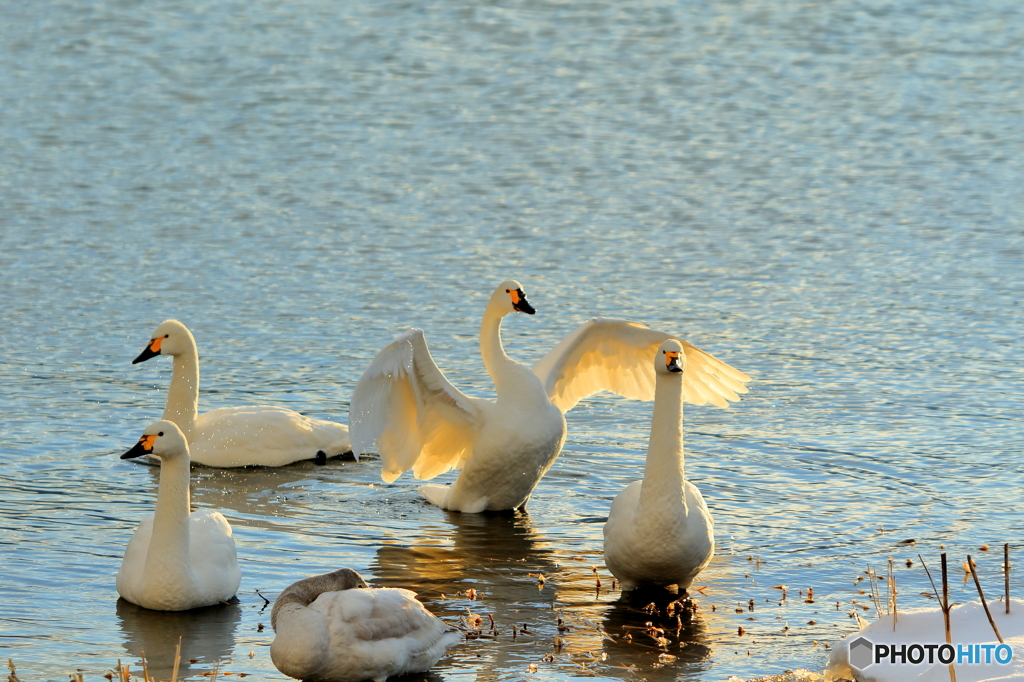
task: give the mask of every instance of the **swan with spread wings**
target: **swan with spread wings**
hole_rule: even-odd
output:
[[[380,351],[360,379],[351,398],[349,425],[353,451],[358,455],[376,448],[382,460],[382,479],[389,483],[410,468],[418,479],[430,479],[454,468],[462,471],[452,486],[429,484],[420,487],[421,494],[432,504],[454,511],[473,512],[508,510],[524,507],[537,483],[557,458],[566,437],[565,413],[581,400],[604,389],[632,399],[653,400],[656,380],[650,359],[662,342],[675,336],[626,320],[595,318],[579,326],[531,369],[512,359],[504,352],[500,336],[501,319],[513,312],[535,313],[519,282],[509,279],[495,289],[485,309],[480,331],[480,354],[496,389],[497,399],[493,401],[467,396],[450,383],[432,359],[422,329],[410,329]],[[685,401],[699,405],[709,403],[724,407],[747,391],[748,376],[689,343],[682,341],[688,369],[683,391]]]

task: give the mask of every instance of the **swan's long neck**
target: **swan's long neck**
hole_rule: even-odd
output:
[[[649,444],[645,467],[643,485],[644,497],[658,497],[659,493],[675,496],[681,495],[685,479],[683,445],[683,405],[682,376],[658,373],[656,379],[656,389]]]
[[[199,372],[198,353],[193,340],[192,347],[188,352],[173,356],[173,372],[163,415],[163,419],[171,421],[178,425],[189,442],[192,437],[192,431],[198,412]]]
[[[505,353],[500,336],[500,326],[505,313],[497,306],[492,303],[485,310],[480,329],[480,351],[485,366],[494,383],[497,390],[511,377],[515,375],[515,369],[520,366]]]
[[[188,456],[179,456],[162,462],[159,485],[151,538],[146,560],[146,574],[153,577],[161,576],[165,582],[169,574],[190,570],[189,520],[190,512],[190,462]]]

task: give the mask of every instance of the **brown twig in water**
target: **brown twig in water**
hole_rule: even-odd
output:
[[[8,665],[10,673],[8,680],[10,682],[21,682],[19,678],[17,677],[15,667],[13,663],[13,660],[9,658],[8,661]]]
[[[1005,643],[995,623],[988,606],[983,593],[974,563],[968,554],[968,564],[980,597],[981,602],[987,617],[999,642]]]
[[[141,655],[143,674],[143,682],[151,682],[150,677],[148,673],[148,663],[145,655],[145,651],[141,651]]]

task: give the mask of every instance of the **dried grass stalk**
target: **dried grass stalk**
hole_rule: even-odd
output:
[[[967,561],[977,589],[984,610],[992,628],[999,642],[1005,643],[995,623],[988,606],[983,593],[974,563],[968,554]]]

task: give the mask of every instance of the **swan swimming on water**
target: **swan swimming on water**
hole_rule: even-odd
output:
[[[270,651],[273,664],[284,674],[310,682],[361,682],[368,679],[382,682],[389,676],[428,670],[463,637],[427,611],[410,590],[391,588],[370,588],[358,573],[350,569],[341,570],[300,580],[285,589],[275,601],[270,618],[276,634]]]
[[[358,382],[349,405],[353,451],[358,455],[376,448],[382,459],[382,479],[389,483],[410,468],[419,479],[429,479],[454,468],[462,471],[452,486],[429,484],[419,490],[430,503],[455,511],[473,512],[521,509],[562,448],[566,431],[564,413],[588,396],[605,389],[630,398],[652,400],[656,380],[649,360],[658,345],[673,336],[626,320],[595,318],[578,327],[531,369],[513,360],[504,351],[500,336],[501,319],[513,312],[535,313],[519,282],[509,279],[495,289],[486,307],[480,329],[480,351],[485,366],[495,385],[497,401],[468,397],[449,382],[431,358],[422,329],[411,329],[380,351]],[[686,400],[698,405],[710,402],[724,408],[744,392],[749,377],[689,343],[681,342],[690,369],[682,392]]]
[[[199,375],[198,352],[194,337],[186,326],[177,320],[166,320],[156,328],[149,343],[132,364],[139,363],[160,355],[170,355],[173,359],[173,373],[162,418],[175,422],[185,435],[190,447],[192,461],[209,467],[280,466],[303,460],[314,459],[322,461],[351,451],[348,428],[344,425],[329,421],[311,419],[294,411],[280,407],[254,406],[221,408],[198,414]]]
[[[163,419],[147,427],[136,445],[120,457],[124,459],[148,455],[158,458],[161,466],[155,513],[144,519],[129,542],[116,581],[117,591],[126,600],[150,610],[181,611],[215,604],[232,599],[240,583],[240,574],[231,527],[223,515],[211,510],[190,511],[190,462],[188,445],[177,424]]]
[[[713,521],[700,491],[685,478],[682,427],[684,374],[687,358],[682,344],[673,338],[661,344],[654,358],[656,386],[648,449],[643,480],[630,483],[614,500],[604,530],[604,550],[606,566],[620,583],[624,593],[644,584],[661,587],[677,586],[681,590],[687,589],[700,571],[707,566],[714,554]]]

